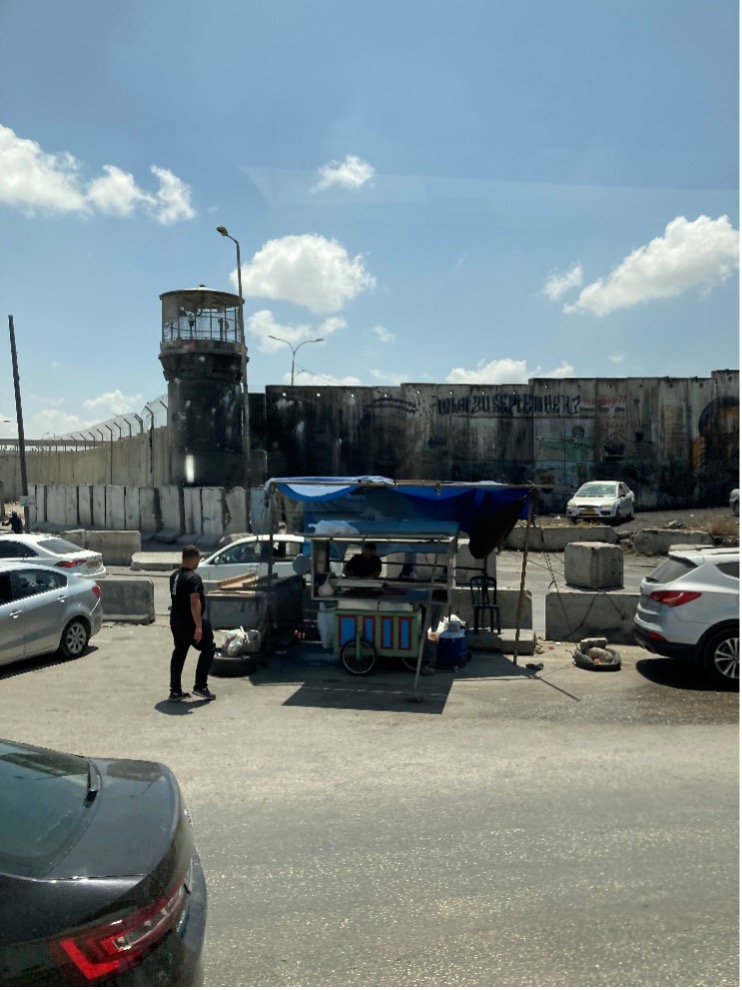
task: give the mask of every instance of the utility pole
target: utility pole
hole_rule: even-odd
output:
[[[20,388],[13,316],[9,314],[9,331],[14,384],[17,420],[21,479],[21,489],[24,505],[24,530],[29,533],[31,529],[30,521],[30,507],[28,503],[28,488],[26,464],[24,431]]]

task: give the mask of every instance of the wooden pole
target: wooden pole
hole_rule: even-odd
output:
[[[525,587],[526,568],[528,551],[530,529],[532,524],[533,506],[532,496],[529,496],[529,504],[526,527],[524,538],[524,551],[521,572],[520,588],[517,606],[515,639],[513,655],[513,663],[517,666],[522,609]]]

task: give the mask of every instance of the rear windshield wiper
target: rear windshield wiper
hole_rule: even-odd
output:
[[[94,766],[93,762],[89,760],[88,763],[88,769],[87,792],[85,799],[85,804],[91,804],[97,795],[100,785],[100,777],[97,770]]]

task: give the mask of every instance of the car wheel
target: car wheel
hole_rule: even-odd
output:
[[[74,659],[80,657],[84,652],[89,641],[90,635],[88,627],[84,620],[79,617],[70,621],[67,625],[62,635],[59,650],[62,656],[66,659]]]
[[[718,632],[712,635],[704,647],[702,661],[706,671],[717,681],[727,685],[739,682],[739,628],[730,628]]]

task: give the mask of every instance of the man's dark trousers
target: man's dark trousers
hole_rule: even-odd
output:
[[[215,651],[215,643],[212,629],[209,623],[203,619],[202,624],[202,636],[199,643],[195,643],[193,639],[195,628],[193,624],[184,625],[171,622],[171,630],[173,637],[174,647],[171,659],[170,674],[170,686],[171,692],[182,693],[181,677],[188,651],[192,647],[200,653],[196,669],[194,688],[203,689],[207,687],[208,677]]]

